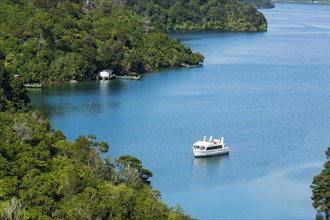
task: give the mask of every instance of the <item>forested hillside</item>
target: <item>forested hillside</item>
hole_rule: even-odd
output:
[[[109,145],[104,142],[97,142],[93,135],[77,137],[76,141],[67,141],[64,134],[60,131],[53,131],[48,120],[39,112],[30,110],[28,106],[29,102],[22,80],[13,78],[4,66],[4,61],[0,61],[0,68],[0,213],[0,219],[6,220],[15,219],[77,219],[81,220],[88,219],[147,219],[190,219],[190,217],[184,214],[179,206],[175,208],[170,208],[161,201],[160,192],[151,188],[149,179],[152,175],[152,172],[144,168],[140,160],[132,156],[123,156],[110,160]]]
[[[257,8],[274,8],[275,6],[272,0],[239,0],[245,4],[251,5]]]
[[[159,27],[165,30],[209,30],[232,31],[267,31],[267,22],[263,14],[257,11],[253,6],[244,4],[237,0],[171,0],[167,1],[155,0],[125,0],[125,7],[129,8],[135,13],[144,15],[148,19]]]
[[[124,74],[132,72],[142,73],[162,67],[178,66],[182,63],[197,64],[203,61],[204,57],[198,53],[193,53],[191,49],[181,44],[175,39],[171,39],[160,30],[209,30],[232,31],[266,31],[267,25],[265,17],[251,6],[245,5],[237,0],[214,0],[206,1],[200,0],[152,1],[140,0],[135,1],[127,0],[31,0],[0,0],[0,59],[5,60],[5,66],[10,69],[12,75],[16,74],[22,76],[25,82],[64,82],[72,80],[80,81],[94,78],[99,71],[105,69],[113,69],[116,74]]]
[[[152,30],[145,26],[144,18],[133,13],[129,10],[118,6],[108,0],[90,1],[94,4],[89,4],[82,0],[0,0],[0,59],[5,60],[4,65],[9,69],[12,75],[17,74],[22,76],[25,82],[33,82],[44,81],[49,82],[56,81],[83,80],[93,78],[99,70],[112,68],[116,73],[125,73],[134,72],[141,73],[163,67],[177,66],[182,63],[195,64],[203,61],[203,56],[198,53],[194,53],[187,47],[180,44],[175,40],[171,40],[168,36],[157,29]]]

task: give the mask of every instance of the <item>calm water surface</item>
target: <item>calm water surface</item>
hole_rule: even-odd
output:
[[[185,68],[166,70],[144,75],[140,81],[129,81],[91,82],[74,85],[55,85],[47,87],[39,92],[30,92],[32,103],[47,114],[56,129],[62,129],[70,141],[81,135],[95,134],[100,141],[107,141],[110,145],[110,158],[131,154],[141,159],[145,167],[153,171],[152,186],[162,192],[163,200],[172,207],[179,203],[191,216],[202,219],[314,219],[315,212],[312,206],[310,184],[314,175],[319,173],[325,160],[324,151],[329,144],[329,5],[277,4],[275,9],[263,10],[269,22],[269,31],[265,33],[186,33],[172,34],[173,37],[180,37],[183,43],[205,55],[205,62],[202,68]],[[192,159],[191,144],[205,135],[224,136],[227,144],[231,146],[230,155],[217,157]]]

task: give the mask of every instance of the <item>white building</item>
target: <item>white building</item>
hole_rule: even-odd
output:
[[[101,79],[106,80],[106,79],[110,79],[113,73],[113,70],[111,69],[105,69],[107,70],[102,70],[99,74],[101,78]]]

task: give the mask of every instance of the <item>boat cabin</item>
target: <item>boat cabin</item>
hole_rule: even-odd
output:
[[[223,138],[219,139],[213,139],[213,138],[211,135],[208,141],[206,141],[206,136],[204,136],[204,140],[202,141],[197,141],[193,146],[195,150],[211,150],[222,149],[223,147]]]

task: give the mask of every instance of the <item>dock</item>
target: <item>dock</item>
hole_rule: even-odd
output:
[[[42,86],[42,84],[40,83],[28,83],[23,85],[27,88],[41,88]]]
[[[116,75],[115,77],[118,79],[125,79],[136,80],[140,80],[141,76],[140,78],[140,75]]]
[[[105,70],[104,72],[103,70],[102,75],[100,74],[96,76],[96,80],[100,80],[99,79],[103,80],[120,79],[136,80],[140,80],[141,77],[140,74],[136,73],[120,74],[116,75],[118,74],[106,74]]]
[[[202,65],[200,64],[192,65],[185,63],[181,63],[181,66],[183,67],[190,68],[194,68],[199,67]]]

